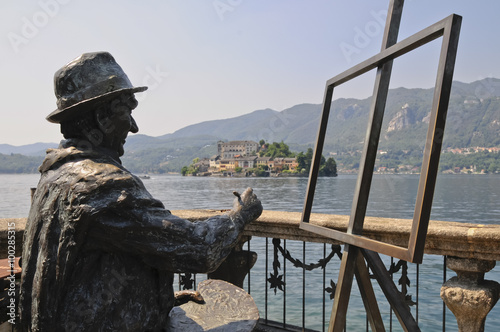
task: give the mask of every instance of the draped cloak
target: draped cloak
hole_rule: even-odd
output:
[[[22,261],[22,276],[20,298],[20,322],[23,331],[161,331],[166,325],[168,313],[173,306],[173,272],[206,272],[214,270],[237,242],[246,220],[257,218],[262,208],[250,216],[234,213],[210,218],[204,221],[190,222],[174,216],[146,190],[141,180],[123,167],[118,158],[108,151],[87,147],[78,140],[66,140],[56,149],[48,149],[46,158],[40,167],[41,177],[33,198],[25,233]]]

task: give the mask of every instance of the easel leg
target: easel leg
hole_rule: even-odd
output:
[[[335,293],[334,302],[332,309],[328,332],[337,332],[344,331],[346,321],[346,317],[354,273],[357,258],[356,258],[359,252],[359,248],[346,244],[344,247],[337,285]]]
[[[411,313],[409,307],[405,302],[391,278],[378,254],[372,251],[361,249],[361,251],[373,272],[381,288],[395,313],[395,314],[404,330],[413,332],[420,331],[417,323]]]
[[[373,331],[379,332],[385,330],[380,312],[369,276],[368,270],[363,257],[360,253],[359,248],[351,245],[345,245],[339,275],[337,286],[335,294],[335,299],[330,320],[329,332],[342,331],[345,329],[347,309],[352,287],[353,276],[355,275],[369,321]]]
[[[385,331],[385,329],[378,305],[372,285],[369,274],[369,272],[362,254],[357,254],[357,264],[355,272],[356,278],[367,316],[370,323],[371,328],[373,332],[378,332]]]

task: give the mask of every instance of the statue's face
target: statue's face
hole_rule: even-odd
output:
[[[101,128],[100,128],[104,135],[103,146],[111,149],[117,152],[120,157],[124,154],[124,146],[128,132],[137,133],[138,131],[138,127],[132,115],[132,110],[137,107],[138,103],[133,94],[127,93],[128,94],[123,94],[112,100],[110,104],[111,114],[100,120],[99,121]]]

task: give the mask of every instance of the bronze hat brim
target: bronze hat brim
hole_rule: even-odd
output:
[[[146,86],[141,87],[125,88],[113,91],[91,98],[82,101],[63,109],[57,109],[48,115],[46,118],[49,122],[56,123],[60,123],[65,121],[71,118],[76,116],[76,112],[80,111],[86,111],[90,110],[90,106],[94,103],[102,100],[107,99],[124,92],[129,92],[133,93],[142,92],[148,89]],[[87,108],[87,110],[84,109]]]

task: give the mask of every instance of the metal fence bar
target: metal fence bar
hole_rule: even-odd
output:
[[[288,244],[289,251],[297,251],[297,256],[302,257],[302,262],[292,257],[287,250],[287,244],[288,240],[281,239],[281,247],[272,247],[279,255],[279,263],[282,269],[280,275],[284,279],[279,290],[284,299],[275,298],[268,292],[270,283],[268,279],[271,272],[269,265],[271,261],[269,257],[269,238],[265,237],[265,243],[258,244],[265,247],[265,259],[260,260],[259,274],[263,273],[265,278],[262,290],[260,284],[253,284],[253,296],[259,304],[259,308],[263,310],[261,323],[263,328],[267,326],[293,332],[306,331],[326,332],[327,316],[327,301],[330,291],[325,290],[334,286],[327,285],[327,277],[326,266],[321,266],[323,270],[320,274],[311,274],[307,273],[314,264],[305,264],[308,257],[307,250],[316,252],[315,244],[307,243],[309,241],[293,241]],[[307,305],[308,301],[307,296],[312,289],[305,290],[310,281],[307,279],[317,279],[322,287],[320,296],[316,292],[315,297],[322,302],[322,308],[317,307],[317,318],[322,317],[321,323],[315,320],[312,324],[308,321]],[[414,317],[419,318],[420,288],[420,264],[412,265],[415,269],[416,276],[412,273],[413,279],[412,285],[416,285],[412,295],[406,289],[406,285],[401,284],[400,294],[406,297],[407,303],[414,303],[416,312]],[[389,279],[397,281],[400,277],[402,283],[410,282],[407,266],[402,262],[390,257],[387,261],[385,268]],[[385,319],[391,323],[387,326],[387,331],[399,331],[399,327],[392,325],[394,310],[391,306]],[[366,326],[360,330],[372,331],[368,314],[364,317],[360,314],[355,320],[366,318]],[[326,243],[316,244],[323,247],[322,260],[328,260],[333,255],[326,252]],[[302,301],[295,297],[294,287],[302,287]],[[291,286],[293,290],[292,301],[287,301],[286,286]],[[446,331],[445,322],[445,305],[443,305],[443,331]],[[352,332],[352,324],[347,324],[343,330]],[[443,271],[443,282],[446,278],[445,261]],[[281,319],[273,319],[275,314],[282,315]],[[273,241],[273,245],[280,243],[277,238],[278,242]],[[293,266],[288,266],[287,259]],[[293,316],[287,317],[291,311]],[[280,305],[283,311],[279,313]],[[297,288],[299,296],[301,290]],[[253,246],[254,248],[256,244],[254,239]],[[261,300],[265,301],[258,301],[259,295]]]
[[[418,325],[419,317],[419,302],[420,304],[419,297],[419,283],[420,285],[419,270],[420,264],[416,264],[416,320]]]
[[[247,256],[247,266],[248,272],[247,276],[248,286],[248,294],[251,294],[251,267],[250,269],[251,262],[250,255],[251,257],[250,244],[251,240],[249,239],[247,242],[247,251],[248,249]]]
[[[318,275],[309,275],[307,272],[313,264],[306,264],[307,249],[311,250],[315,252],[314,244],[309,243],[309,247],[307,241],[293,241],[288,247],[292,250],[300,250],[300,242],[302,242],[302,263],[290,256],[286,258],[282,255],[283,288],[282,319],[273,320],[271,316],[277,313],[275,309],[280,307],[279,301],[273,302],[273,297],[269,295],[269,283],[268,279],[270,271],[269,266],[270,262],[269,257],[269,238],[265,237],[265,243],[258,242],[258,247],[265,246],[265,259],[256,261],[265,266],[260,265],[259,271],[264,271],[264,277],[263,290],[259,283],[253,285],[253,294],[252,295],[260,307],[258,308],[263,310],[260,323],[265,330],[265,326],[273,327],[292,332],[306,331],[325,332],[326,330],[325,324],[328,324],[326,312],[327,291],[327,278],[326,265],[322,267],[323,271]],[[322,299],[321,316],[317,311],[318,317],[322,316],[321,325],[316,320],[313,324],[315,329],[308,328],[307,313],[307,299],[308,293],[305,288],[308,284],[308,274],[310,278],[319,277],[320,284],[322,284],[321,295],[317,297]],[[416,300],[411,298],[411,294],[407,294],[405,289],[401,289],[402,295],[408,295],[408,301],[415,301],[416,305],[415,310],[416,310],[415,317],[417,324],[420,314],[420,286],[421,281],[420,274],[420,264],[410,264],[415,267],[415,283]],[[296,308],[301,305],[299,301],[292,295],[292,301],[287,301],[286,283],[287,279],[290,285],[298,284],[302,283],[302,310],[301,316],[294,313]],[[402,273],[402,277],[406,276],[405,272],[399,272],[397,267],[401,262],[400,260],[394,269],[395,260],[391,256],[389,266],[386,267],[392,280],[397,280],[398,276],[395,274]],[[389,315],[385,318],[391,321],[387,331],[399,330],[398,327],[393,328],[393,308],[390,306]],[[443,302],[442,311],[442,331],[446,331],[446,324],[447,308]],[[446,256],[443,256],[443,284],[447,279]],[[291,269],[302,268],[302,281],[299,270],[287,271],[287,260],[293,263]],[[326,249],[327,243],[322,243],[323,249],[322,260],[329,260]],[[369,318],[366,314],[366,322],[365,329],[361,330],[371,331]],[[287,240],[282,240],[283,247],[280,249],[281,253],[286,252]],[[178,277],[178,286],[179,290],[183,290],[183,285],[179,274]],[[256,246],[255,240],[252,244],[248,244],[248,250]],[[293,316],[287,320],[287,312],[293,312]],[[192,282],[191,290],[196,287],[196,282]],[[351,331],[347,324],[343,331]],[[194,280],[198,279],[194,273],[191,277]],[[249,279],[252,270],[249,268],[248,275]],[[259,297],[264,300],[263,302],[257,300]],[[422,281],[425,287],[425,277]],[[358,316],[358,319],[363,319],[363,316]],[[251,283],[248,282],[249,291]],[[297,261],[301,265],[296,265]]]
[[[283,262],[283,282],[284,280],[283,291],[283,328],[287,329],[286,328],[286,288],[287,290],[286,281],[286,275],[287,277],[286,269],[286,259],[284,259]],[[287,239],[283,240],[283,247],[286,253],[286,240]]]
[[[322,292],[323,296],[322,307],[322,323],[323,321],[322,328],[322,332],[326,331],[325,330],[326,316],[326,308],[325,304],[326,296],[325,292],[326,286],[326,265],[324,269],[323,267],[323,283]],[[323,246],[323,259],[326,259],[326,243],[324,243]]]
[[[305,267],[302,268],[303,272],[302,277],[303,278],[302,283],[302,328],[305,329],[305,299],[306,293],[305,295],[306,277],[306,271]],[[306,261],[306,243],[307,242],[303,241],[303,250],[302,257],[304,264]]]
[[[265,322],[267,325],[268,321],[268,289],[267,285],[268,267],[269,263],[268,252],[268,239],[266,236],[265,241],[265,251],[266,255],[265,262],[265,274],[264,278],[265,292]]]
[[[389,330],[392,331],[393,321],[393,315],[392,304],[390,307],[390,319]],[[391,257],[391,267],[394,263],[394,259],[395,258]],[[393,280],[393,273],[392,271],[390,272],[391,280]]]
[[[442,308],[443,306],[442,313],[442,331],[445,332],[446,330],[446,306],[443,300]],[[443,256],[443,285],[447,280],[447,273],[446,269],[447,269],[446,265],[447,261],[447,256]]]

